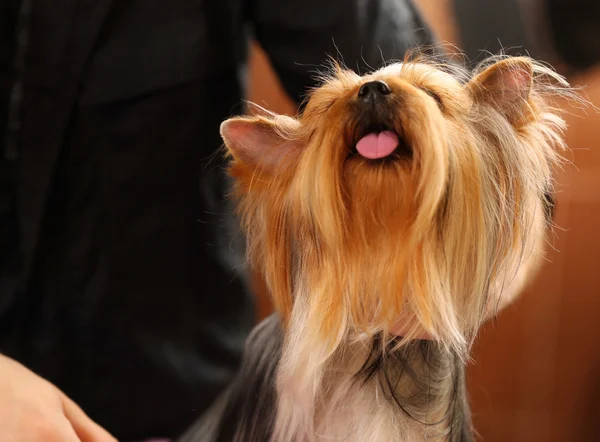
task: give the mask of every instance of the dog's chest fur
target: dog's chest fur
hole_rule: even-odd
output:
[[[403,413],[390,397],[388,386],[382,383],[380,375],[365,381],[355,375],[362,368],[354,361],[366,359],[367,355],[365,351],[360,351],[347,357],[337,365],[331,367],[331,371],[324,381],[323,394],[319,401],[320,405],[315,412],[315,425],[316,441],[379,442],[383,441],[406,442],[413,442],[425,440],[438,441],[447,440],[439,435],[447,430],[447,425],[434,426],[424,425]],[[423,422],[433,423],[442,420],[446,407],[442,410],[436,410],[419,420]],[[411,381],[400,381],[395,390],[413,390]]]
[[[275,437],[273,442],[312,442],[331,441],[360,442],[399,442],[434,441],[467,442],[472,440],[468,405],[465,393],[463,365],[434,352],[432,344],[423,342],[405,353],[384,361],[373,350],[357,344],[340,352],[324,374],[311,417],[312,434],[297,432],[298,425],[290,425],[291,430]],[[281,399],[285,397],[291,401],[290,419],[302,416],[302,391],[280,390],[278,398],[276,381],[283,345],[282,329],[278,317],[274,315],[259,325],[249,339],[240,373],[221,402],[181,442],[268,442],[272,436]],[[426,368],[429,374],[418,373]]]

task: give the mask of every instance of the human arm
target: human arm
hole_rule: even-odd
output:
[[[407,0],[257,0],[252,3],[251,18],[254,25],[256,38],[267,53],[288,94],[296,101],[300,101],[308,89],[315,85],[315,71],[322,69],[328,55],[342,61],[348,68],[363,72],[379,66],[393,59],[402,59],[407,49],[415,47],[432,45],[435,39],[414,5]]]

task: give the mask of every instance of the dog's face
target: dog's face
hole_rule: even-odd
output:
[[[222,126],[222,134],[233,160],[230,171],[236,182],[235,192],[248,238],[250,260],[264,272],[277,308],[287,320],[296,309],[322,338],[336,344],[349,332],[401,334],[409,338],[427,335],[463,352],[489,310],[520,287],[523,277],[539,259],[547,224],[547,196],[552,187],[551,170],[557,158],[556,147],[561,147],[562,120],[558,117],[551,98],[567,85],[551,71],[525,58],[507,58],[486,66],[473,76],[455,73],[429,62],[409,61],[393,64],[364,77],[339,69],[312,93],[303,113],[296,118],[272,115],[229,119]],[[548,78],[558,81],[559,86],[549,86]]]

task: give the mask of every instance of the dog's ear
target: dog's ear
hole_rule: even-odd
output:
[[[504,113],[511,122],[519,120],[527,109],[529,96],[531,92],[533,81],[533,64],[527,57],[515,57],[498,61],[475,76],[466,86],[476,101],[487,103],[497,108],[500,112]]]
[[[239,117],[228,119],[221,124],[220,133],[229,152],[236,161],[241,162],[251,167],[267,171],[273,171],[295,160],[300,152],[301,144],[297,138],[299,133],[300,124],[298,120],[285,116],[276,116],[272,118],[260,117]]]

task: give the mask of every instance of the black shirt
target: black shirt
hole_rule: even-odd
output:
[[[428,32],[409,0],[247,0],[35,0],[21,0],[21,16],[17,4],[2,18],[12,29],[2,29],[0,92],[1,102],[0,253],[0,351],[21,362],[62,389],[94,419],[121,440],[178,435],[203,412],[232,377],[239,364],[243,343],[254,319],[253,301],[238,273],[243,263],[226,199],[218,125],[232,113],[242,113],[249,28],[267,51],[289,94],[298,100],[313,83],[312,76],[328,55],[339,52],[350,69],[376,67],[384,59],[401,58],[407,47],[430,42]],[[17,47],[27,46],[23,65],[15,64]],[[18,33],[17,17],[27,33]],[[7,132],[9,114],[16,118]]]

